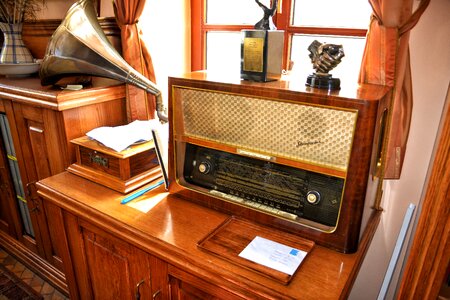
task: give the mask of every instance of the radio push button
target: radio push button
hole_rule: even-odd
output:
[[[295,215],[287,212],[282,211],[278,211],[277,214],[283,217],[293,220],[297,220],[299,218]]]
[[[221,197],[225,199],[233,201],[233,202],[244,203],[244,199],[228,194],[215,190],[210,190],[210,193],[217,196]]]
[[[317,191],[309,191],[306,196],[306,201],[307,199],[308,203],[313,204],[315,205],[319,203],[321,197],[319,192]]]

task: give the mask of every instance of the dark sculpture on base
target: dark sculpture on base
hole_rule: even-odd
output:
[[[308,86],[316,88],[321,88],[331,90],[335,90],[340,89],[340,79],[331,77],[333,76],[329,72],[339,64],[344,56],[345,55],[343,49],[342,45],[328,44],[322,44],[315,39],[308,48],[310,52],[311,61],[316,72],[308,76],[306,84]]]
[[[275,13],[277,8],[278,0],[274,0],[272,5],[271,8],[268,8],[258,0],[254,1],[263,9],[264,13],[264,15],[262,19],[254,25],[255,30],[256,29],[267,30],[275,30],[277,29],[273,22],[272,17]]]

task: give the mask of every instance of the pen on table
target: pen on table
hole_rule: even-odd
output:
[[[131,201],[149,191],[152,190],[161,185],[164,183],[164,180],[162,180],[148,187],[130,195],[121,200],[121,204],[125,204]]]

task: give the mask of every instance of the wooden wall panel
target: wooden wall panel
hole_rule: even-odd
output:
[[[25,23],[23,29],[23,38],[24,42],[31,52],[34,57],[39,59],[44,57],[49,40],[56,28],[61,24],[61,20],[52,19],[54,20],[41,20],[31,23]],[[111,17],[99,18],[99,22],[101,27],[115,49],[121,53],[120,30],[116,23],[115,18]]]
[[[399,291],[398,299],[436,299],[437,297],[450,261],[450,150],[450,89],[449,89],[437,141],[434,154],[434,161],[429,175],[425,195],[423,199],[422,209],[412,247],[409,255]]]

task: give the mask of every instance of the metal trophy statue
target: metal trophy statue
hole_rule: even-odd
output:
[[[276,11],[277,10],[278,0],[274,0],[272,5],[271,8],[268,8],[258,0],[254,1],[262,8],[264,13],[263,17],[260,21],[256,23],[254,27],[255,29],[268,30],[275,30],[277,29],[273,22],[272,18]]]
[[[274,0],[270,8],[267,7],[258,0],[254,0],[263,10],[264,14],[262,19],[255,24],[254,29],[250,30],[242,30],[241,47],[241,79],[262,82],[266,82],[280,79],[282,72],[282,56],[284,45],[284,32],[277,29],[272,20],[272,17],[277,10],[278,0]]]
[[[308,48],[310,52],[309,56],[313,65],[313,69],[317,71],[312,74],[308,76],[307,79],[306,85],[312,87],[317,88],[321,88],[331,90],[336,90],[340,89],[340,78],[333,78],[329,72],[337,66],[345,55],[343,50],[343,46],[334,44],[321,43],[316,40],[314,40]]]

